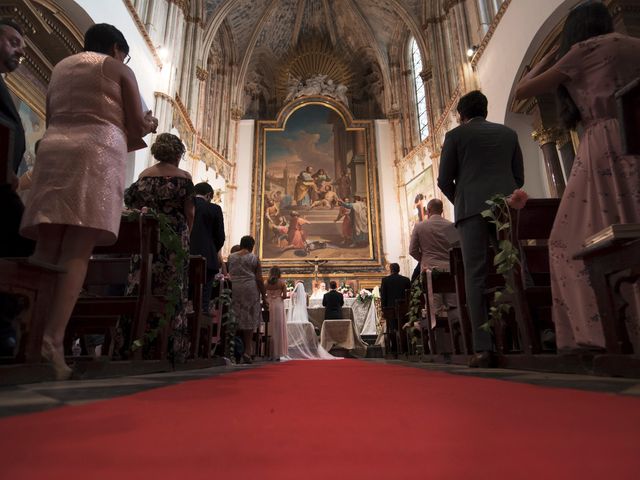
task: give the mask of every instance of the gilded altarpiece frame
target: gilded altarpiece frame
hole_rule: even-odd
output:
[[[325,97],[307,97],[292,102],[283,108],[274,121],[258,121],[256,125],[256,143],[252,197],[252,233],[256,241],[256,251],[265,269],[276,264],[288,275],[306,277],[313,268],[311,262],[323,262],[322,270],[345,278],[374,276],[378,277],[384,270],[381,241],[379,193],[373,122],[368,120],[354,120],[350,112],[341,104]],[[300,222],[300,217],[309,223]]]

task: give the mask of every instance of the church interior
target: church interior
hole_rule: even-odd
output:
[[[524,96],[536,78],[569,78],[590,62],[590,50],[572,71],[544,65],[564,44],[567,18],[585,2],[574,0],[0,0],[0,17],[19,29],[23,51],[17,68],[0,70],[24,138],[23,160],[6,177],[17,144],[0,108],[2,189],[14,175],[26,222],[35,215],[30,203],[47,202],[38,192],[50,154],[61,116],[51,112],[62,99],[52,95],[68,59],[87,55],[85,32],[99,24],[115,25],[127,42],[121,59],[136,82],[145,121],[152,119],[142,146],[126,148],[118,175],[122,182],[113,245],[96,243],[63,325],[58,362],[47,341],[65,266],[38,259],[39,229],[34,256],[0,254],[0,333],[12,343],[0,350],[0,445],[6,479],[103,478],[215,478],[413,478],[637,478],[640,462],[636,447],[640,432],[640,144],[640,66],[627,65],[627,82],[606,98],[614,110],[617,146],[622,138],[624,173],[598,166],[574,180],[589,159],[593,111],[578,105],[583,123],[566,125],[555,88]],[[471,267],[460,217],[464,162],[456,166],[456,200],[443,192],[445,165],[468,146],[453,143],[453,132],[476,120],[460,107],[477,90],[489,101],[482,122],[505,126],[514,136],[523,179],[473,213],[494,230],[483,251],[482,321],[478,323],[472,298]],[[170,178],[169,191],[186,182],[196,208],[180,227],[144,201],[144,179]],[[640,0],[603,0],[619,42],[640,39]],[[217,208],[221,241],[215,240],[215,259],[194,250],[195,222],[202,221],[197,199]],[[577,263],[590,295],[561,328],[558,314],[574,284],[561,265],[565,256]],[[595,215],[586,200],[565,206],[595,174],[614,179],[585,193],[594,197],[616,197],[627,213]],[[417,232],[435,216],[447,223],[442,263],[429,265]],[[179,152],[169,167],[155,146],[175,138]],[[108,57],[87,98],[106,89]],[[95,204],[105,195],[88,187],[79,203]],[[579,249],[566,253],[557,245],[575,234]],[[336,316],[330,316],[329,294],[339,292]],[[583,221],[584,229],[561,223],[568,215]],[[156,265],[165,253],[174,265],[161,271]],[[479,348],[480,329],[490,338],[491,348]],[[154,278],[175,275],[162,292]],[[257,317],[257,326],[246,327],[244,317]],[[105,55],[118,59],[118,44]],[[67,87],[68,104],[77,92]]]

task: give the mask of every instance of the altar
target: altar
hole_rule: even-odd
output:
[[[366,352],[366,344],[362,341],[362,336],[378,336],[377,326],[378,322],[377,313],[373,300],[367,300],[363,301],[352,297],[346,297],[342,309],[342,318],[338,320],[324,320],[325,309],[322,305],[322,299],[318,298],[309,299],[307,310],[309,320],[320,333],[320,342],[327,351],[334,347],[346,349],[356,356],[364,356]],[[285,299],[284,304],[286,312],[290,307],[290,299]]]

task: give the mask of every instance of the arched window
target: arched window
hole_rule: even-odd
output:
[[[409,46],[410,52],[410,57],[412,68],[412,77],[414,89],[416,108],[417,106],[417,116],[419,133],[421,142],[429,135],[428,126],[427,101],[424,84],[420,74],[422,71],[422,62],[419,49],[415,38],[411,38]]]

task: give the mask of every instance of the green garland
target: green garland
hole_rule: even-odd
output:
[[[159,241],[172,259],[174,266],[177,271],[189,258],[189,252],[183,248],[181,238],[175,231],[171,224],[170,217],[162,213],[157,212],[152,209],[147,209],[143,210],[126,210],[125,215],[128,221],[139,221],[142,215],[155,219],[158,223],[159,233]],[[143,338],[133,340],[131,347],[131,352],[140,348],[156,339],[160,329],[168,325],[176,314],[177,306],[181,300],[182,292],[181,286],[177,280],[173,280],[167,286],[165,295],[166,299],[165,308],[159,319],[158,326],[146,332]]]
[[[499,238],[500,232],[504,232],[504,238],[498,242],[497,251],[493,261],[497,273],[502,275],[505,281],[505,287],[497,289],[494,293],[493,304],[490,308],[489,319],[481,328],[488,331],[494,326],[498,326],[503,322],[503,318],[511,311],[512,307],[509,297],[513,295],[514,289],[513,269],[520,265],[519,250],[509,239],[509,233],[512,225],[511,210],[507,202],[508,195],[495,195],[485,202],[491,207],[481,212],[482,216],[489,219],[489,223],[495,224]]]
[[[225,328],[224,351],[224,356],[230,359],[234,357],[235,347],[235,340],[238,324],[238,323],[232,308],[232,290],[223,286],[220,291],[220,295],[215,299],[214,304],[215,308],[220,308],[223,313],[222,316],[222,324]],[[214,280],[214,289],[220,285],[219,280]]]
[[[411,285],[409,306],[408,307],[408,322],[403,327],[408,333],[410,337],[412,345],[415,347],[418,343],[421,336],[421,329],[419,325],[421,317],[421,298],[424,292],[420,276],[414,280]]]

